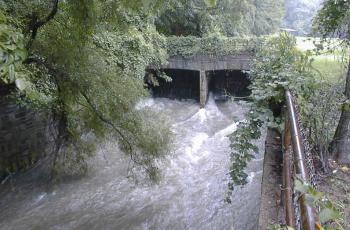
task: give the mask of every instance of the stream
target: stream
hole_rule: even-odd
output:
[[[227,191],[230,148],[230,142],[227,136],[235,130],[238,121],[244,119],[245,106],[233,101],[221,102],[215,102],[213,96],[210,96],[207,106],[199,110],[199,105],[193,100],[173,100],[162,98],[149,98],[139,103],[138,107],[147,107],[163,114],[170,119],[175,138],[172,152],[158,164],[161,174],[160,182],[156,184],[141,180],[137,182],[128,176],[129,159],[118,150],[118,146],[112,142],[101,144],[96,154],[89,162],[89,170],[86,176],[78,180],[69,180],[49,191],[28,176],[0,186],[7,186],[0,194],[0,230],[55,229],[166,229],[172,230],[193,229],[227,229],[244,230],[257,229],[260,201],[264,140],[264,135],[257,143],[261,152],[249,163],[247,170],[249,184],[243,187],[236,187],[233,193],[231,205],[224,202]]]

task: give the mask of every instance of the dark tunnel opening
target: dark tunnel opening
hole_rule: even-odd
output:
[[[213,93],[215,100],[227,100],[229,96],[240,98],[244,98],[250,95],[249,84],[250,86],[250,81],[247,74],[240,70],[217,70],[215,71],[210,71],[206,74],[209,78],[209,92]]]
[[[164,97],[172,99],[194,99],[199,101],[201,88],[200,79],[200,71],[177,69],[165,69],[161,71],[148,70],[145,79],[147,85],[150,90],[153,97]],[[205,88],[205,92],[213,94],[215,100],[223,101],[229,99],[230,96],[234,97],[238,99],[243,99],[251,94],[249,89],[250,81],[247,74],[240,70],[217,70],[213,71],[207,71],[206,73],[208,88],[208,92]],[[159,72],[163,72],[173,80],[171,81],[167,81],[163,78],[159,77]],[[156,78],[157,85],[152,84]]]
[[[148,71],[148,76],[146,76],[146,82],[154,97],[164,97],[172,99],[194,99],[199,101],[200,90],[199,75],[199,71],[188,70],[176,69],[165,69],[161,71],[163,71],[167,76],[171,77],[172,81],[168,82],[164,79],[159,77],[155,71],[151,70]],[[158,86],[154,86],[154,85],[150,83],[155,76],[159,84]]]

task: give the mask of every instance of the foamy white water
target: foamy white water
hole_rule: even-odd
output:
[[[47,191],[43,186],[33,184],[31,180],[23,181],[16,187],[14,192],[4,194],[0,202],[0,229],[173,229],[256,229],[259,209],[262,162],[262,154],[258,155],[256,160],[252,161],[247,170],[249,177],[249,184],[242,188],[235,188],[231,205],[224,202],[229,180],[228,174],[230,152],[228,135],[235,130],[237,120],[243,119],[245,108],[234,102],[228,102],[217,105],[211,96],[207,106],[201,110],[196,102],[190,100],[180,101],[165,99],[148,99],[139,103],[136,108],[141,109],[146,107],[164,114],[170,118],[175,136],[173,152],[163,161],[158,164],[162,175],[160,184],[142,183],[136,183],[131,179],[127,178],[127,171],[129,159],[121,153],[115,143],[105,143],[91,162],[89,174],[83,179],[67,182],[60,185],[54,190]],[[260,144],[262,150],[263,140]]]

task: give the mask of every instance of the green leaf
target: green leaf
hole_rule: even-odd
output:
[[[322,192],[319,192],[315,190],[312,186],[309,186],[309,191],[307,192],[311,195],[309,196],[312,196],[314,201],[313,201],[314,203],[321,199],[324,195]]]
[[[206,5],[209,7],[214,7],[216,4],[216,0],[205,0]]]
[[[337,210],[329,208],[326,208],[322,210],[319,215],[320,222],[323,223],[340,218],[340,214]]]
[[[8,66],[8,76],[10,83],[14,82],[15,80],[15,69],[13,64],[12,64]]]
[[[0,23],[5,23],[7,20],[5,15],[0,11]]]
[[[3,48],[8,50],[13,51],[17,48],[17,45],[15,44],[2,44],[2,46]]]
[[[9,54],[4,56],[5,62],[5,64],[9,65],[13,63],[15,58],[14,57],[12,54]]]
[[[296,190],[302,193],[307,193],[309,189],[309,186],[301,181],[302,180],[296,179],[294,183],[295,183],[294,185]]]
[[[28,86],[28,83],[23,79],[19,78],[15,80],[15,83],[18,89],[22,91]]]
[[[17,49],[15,52],[16,60],[18,60],[18,59],[23,61],[24,60],[26,59],[27,55],[27,54],[26,50],[22,49]]]
[[[312,205],[313,205],[314,201],[315,203],[315,198],[311,195],[309,194],[305,194],[305,199],[307,204]]]

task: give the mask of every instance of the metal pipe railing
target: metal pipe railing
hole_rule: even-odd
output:
[[[302,142],[298,120],[298,116],[296,113],[292,95],[289,90],[286,90],[285,93],[286,102],[287,106],[286,127],[284,139],[284,167],[283,171],[284,185],[284,195],[286,207],[286,219],[287,225],[294,228],[295,226],[294,208],[292,202],[292,188],[291,181],[292,175],[290,163],[288,150],[291,145],[293,154],[292,155],[293,162],[292,162],[295,169],[295,173],[299,175],[300,179],[304,182],[309,182],[309,177],[306,166],[305,161],[305,157],[304,148]],[[301,212],[300,216],[301,220],[301,226],[303,230],[314,230],[316,222],[315,220],[313,208],[307,203],[305,198],[305,194],[301,194],[299,201],[300,208]]]
[[[293,196],[292,183],[292,177],[290,159],[291,151],[290,144],[291,140],[290,129],[290,124],[288,119],[286,119],[284,132],[283,145],[283,188],[284,200],[286,223],[289,227],[291,227],[295,229],[295,215],[293,205],[293,199],[292,194]]]

